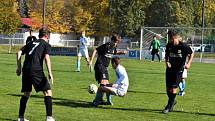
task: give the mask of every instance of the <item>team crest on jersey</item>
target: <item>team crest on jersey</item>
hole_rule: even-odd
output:
[[[105,57],[109,58],[113,58],[112,57],[113,54],[105,54]]]
[[[103,74],[103,78],[106,78],[106,76],[107,75]]]

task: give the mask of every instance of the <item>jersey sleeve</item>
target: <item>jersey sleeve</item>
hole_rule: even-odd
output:
[[[48,44],[45,44],[44,54],[50,54],[51,49],[51,45],[47,43]]]
[[[28,44],[24,46],[20,49],[22,51],[22,55],[26,54],[27,50],[27,46]]]
[[[98,54],[104,54],[106,52],[107,46],[108,45],[104,44],[96,48]]]
[[[193,51],[190,46],[186,45],[185,47],[187,54],[192,54],[193,52]]]
[[[34,36],[32,36],[32,37],[34,41],[38,39]]]

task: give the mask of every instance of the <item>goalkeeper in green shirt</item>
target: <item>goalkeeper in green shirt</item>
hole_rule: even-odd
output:
[[[153,36],[153,39],[149,48],[149,50],[151,50],[151,55],[152,55],[152,62],[154,62],[154,57],[156,53],[157,56],[159,60],[159,62],[161,62],[161,60],[160,60],[159,49],[160,49],[160,43],[156,36]],[[152,50],[151,50],[152,49]]]

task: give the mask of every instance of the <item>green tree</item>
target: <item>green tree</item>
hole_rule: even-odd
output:
[[[194,18],[193,15],[193,5],[192,0],[153,0],[151,4],[146,10],[146,19],[145,24],[148,26],[168,27],[169,26],[192,26]],[[188,6],[190,7],[187,7]]]
[[[215,15],[214,16],[215,8],[215,1],[213,0],[205,0],[205,15],[204,13],[205,21],[205,27],[210,27],[212,22]],[[196,25],[199,27],[203,26],[202,25],[202,0],[195,0],[194,5],[195,9],[195,13]]]
[[[111,24],[112,22],[111,29],[116,31],[123,35],[124,36],[133,37],[140,29],[140,27],[144,25],[145,17],[145,8],[147,7],[151,0],[144,0],[146,1],[138,0],[123,0],[125,1],[117,0],[112,0],[110,5],[111,7],[111,18],[113,15],[113,19],[111,19]]]
[[[0,3],[0,32],[1,34],[5,34],[7,35],[12,34],[16,32],[18,27],[20,24],[20,17],[18,13],[17,12],[18,5],[17,4],[16,0],[1,0]]]

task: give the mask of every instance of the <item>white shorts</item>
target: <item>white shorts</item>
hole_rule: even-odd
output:
[[[84,56],[85,58],[89,58],[88,49],[80,49],[78,53],[78,56]]]
[[[113,88],[113,90],[112,90],[114,95],[122,97],[126,95],[127,92],[128,91],[122,88]]]
[[[187,69],[184,69],[182,76],[182,78],[187,78]]]

